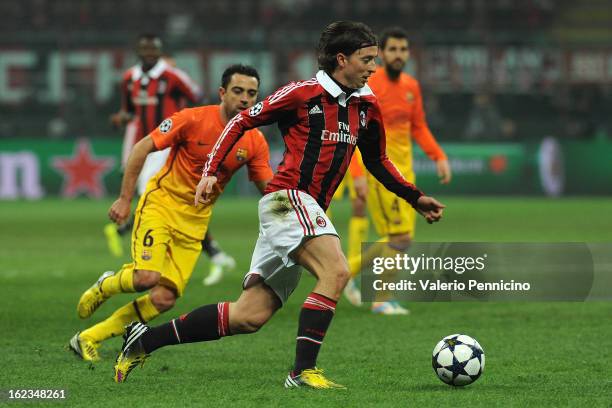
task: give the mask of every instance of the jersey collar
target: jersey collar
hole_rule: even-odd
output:
[[[335,98],[337,98],[338,102],[341,106],[345,107],[348,100],[352,97],[359,97],[369,95],[373,95],[373,92],[367,84],[351,93],[348,97],[346,94],[334,81],[325,71],[321,70],[316,73],[316,78],[320,85],[330,94]]]
[[[163,58],[159,58],[156,64],[146,73],[149,78],[156,79],[166,70],[168,66],[166,62],[165,62]],[[143,75],[142,65],[138,63],[134,68],[132,72],[132,81],[138,81]]]

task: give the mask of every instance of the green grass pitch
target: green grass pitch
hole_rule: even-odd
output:
[[[171,347],[159,351],[141,368],[136,369],[125,384],[115,384],[112,380],[114,358],[121,344],[119,337],[106,342],[100,352],[104,360],[92,366],[77,359],[63,347],[75,332],[107,316],[117,307],[133,299],[133,295],[118,295],[106,303],[88,322],[77,319],[75,307],[80,294],[105,270],[116,270],[126,259],[113,259],[107,252],[102,233],[109,201],[71,201],[49,200],[37,202],[0,203],[0,342],[3,361],[0,388],[66,388],[68,406],[166,407],[171,406],[309,406],[375,407],[394,406],[515,406],[519,407],[612,406],[612,382],[610,374],[611,304],[599,303],[412,303],[410,317],[373,316],[365,309],[356,309],[341,301],[318,361],[332,379],[349,387],[346,391],[285,390],[282,385],[293,358],[298,309],[315,281],[306,275],[290,301],[258,334],[226,338],[216,342]],[[442,200],[449,206],[444,220],[435,226],[418,223],[417,238],[421,241],[590,241],[612,242],[612,199],[448,198]],[[225,249],[237,258],[240,267],[217,286],[207,289],[200,284],[206,268],[206,259],[201,259],[184,297],[178,301],[176,308],[153,323],[158,324],[203,304],[235,299],[239,293],[242,274],[246,271],[257,235],[256,200],[222,199],[216,206],[211,230]],[[431,349],[444,336],[458,331],[476,337],[485,349],[487,366],[482,378],[469,387],[454,389],[437,380],[431,368]],[[345,234],[349,208],[346,202],[334,205],[334,221],[341,234]]]

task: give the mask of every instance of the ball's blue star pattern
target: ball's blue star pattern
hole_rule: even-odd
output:
[[[437,375],[437,369],[444,368],[452,373],[452,379],[443,378],[439,376],[442,381],[455,386],[460,385],[455,383],[455,381],[459,375],[462,375],[470,378],[472,383],[482,375],[482,357],[484,353],[482,349],[478,346],[462,342],[458,340],[459,335],[456,335],[444,340],[444,344],[441,348],[432,358],[432,366]],[[454,355],[455,347],[459,345],[466,345],[472,352],[471,357],[460,363]],[[441,365],[438,359],[440,352],[448,348],[453,354],[452,365]],[[480,368],[475,376],[466,372],[465,368],[471,360],[475,359],[480,363]]]

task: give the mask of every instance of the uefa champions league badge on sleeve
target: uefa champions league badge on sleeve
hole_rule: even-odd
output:
[[[263,109],[263,102],[260,102],[258,103],[249,109],[249,116],[254,117],[258,115]]]
[[[166,133],[171,130],[172,126],[172,121],[170,118],[166,118],[159,126],[159,129],[161,133]]]

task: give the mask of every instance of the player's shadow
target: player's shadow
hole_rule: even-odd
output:
[[[436,392],[440,393],[455,392],[471,392],[472,390],[480,392],[496,392],[502,391],[513,392],[524,387],[510,385],[496,384],[478,383],[465,386],[451,386],[441,383],[438,384],[434,383],[428,383],[426,384],[417,384],[409,385],[405,387],[408,391],[421,392]]]

